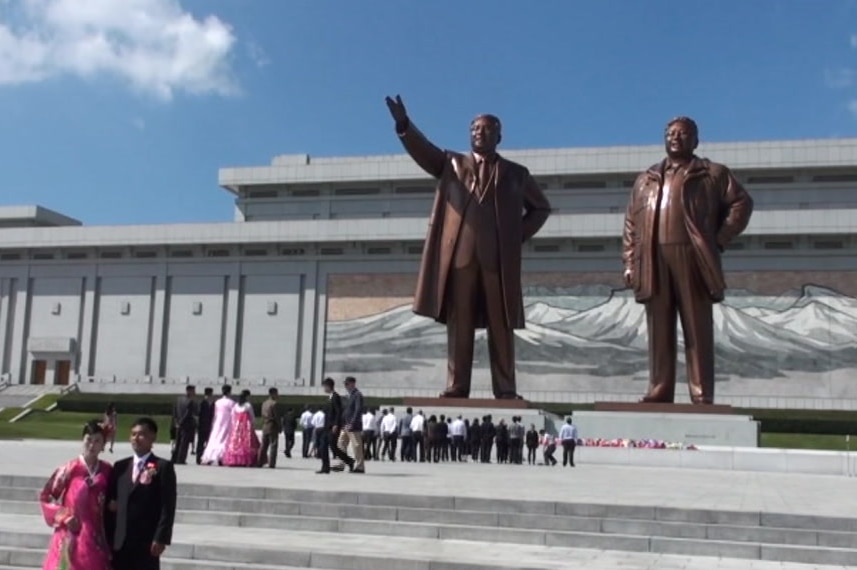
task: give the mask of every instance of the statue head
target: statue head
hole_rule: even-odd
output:
[[[473,152],[484,155],[494,153],[501,140],[501,130],[502,126],[498,117],[488,114],[481,114],[474,118],[470,125],[470,132],[471,148]]]
[[[692,118],[681,116],[673,119],[667,124],[665,132],[665,147],[667,155],[672,159],[688,159],[693,156],[699,142],[698,137],[698,126]]]

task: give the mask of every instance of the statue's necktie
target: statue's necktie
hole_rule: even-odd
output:
[[[490,168],[487,160],[479,160],[478,177],[478,185],[477,189],[480,202],[483,200],[486,194],[490,180]]]

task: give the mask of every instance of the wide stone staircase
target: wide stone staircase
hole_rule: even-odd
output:
[[[729,568],[750,567],[749,559],[843,566],[857,563],[857,518],[837,518],[767,513],[590,504],[502,499],[489,499],[359,492],[360,477],[354,476],[355,492],[186,484],[181,486],[174,543],[167,551],[162,566],[165,570],[237,569],[250,570],[313,568],[332,570],[462,570],[607,568],[598,562],[604,551],[650,553],[746,559],[747,565],[731,560]],[[36,498],[43,479],[0,475],[0,570],[40,568],[50,531],[41,518]],[[712,557],[711,564],[696,567],[721,568]],[[613,567],[641,568],[619,563]],[[651,568],[666,567],[654,561]]]
[[[0,392],[0,409],[7,408],[20,408],[43,395],[54,393],[60,393],[63,387],[59,386],[29,385],[5,385]]]

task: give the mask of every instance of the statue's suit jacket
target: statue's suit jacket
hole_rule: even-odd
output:
[[[472,155],[439,149],[426,139],[412,123],[398,134],[406,150],[422,169],[438,180],[436,191],[423,252],[413,308],[415,313],[446,324],[446,311],[444,305],[447,282],[468,201],[477,199],[473,191],[477,184],[476,166]],[[498,156],[497,174],[494,180],[497,239],[505,319],[508,327],[519,329],[525,327],[521,281],[521,245],[536,234],[550,215],[550,205],[538,185],[524,166]],[[476,321],[478,328],[484,328],[486,323],[485,314],[479,314]]]
[[[680,194],[685,218],[685,225],[696,255],[697,267],[708,294],[713,302],[722,302],[726,286],[721,261],[721,253],[729,243],[745,229],[749,222],[753,209],[753,200],[725,165],[694,157],[683,177],[677,179],[681,184]],[[623,261],[626,271],[630,272],[632,286],[637,302],[648,302],[655,293],[657,286],[653,262],[657,236],[656,218],[658,211],[666,161],[654,165],[636,179],[626,211],[623,238]]]

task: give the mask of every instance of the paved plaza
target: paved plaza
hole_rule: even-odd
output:
[[[581,463],[575,468],[464,463],[419,464],[395,462],[367,462],[367,474],[359,479],[345,474],[323,477],[314,474],[320,462],[301,459],[286,459],[281,456],[276,469],[219,468],[193,465],[176,466],[180,483],[282,488],[401,493],[429,495],[489,498],[509,498],[534,501],[559,500],[566,502],[605,503],[682,508],[692,508],[851,517],[855,514],[853,501],[843,497],[857,497],[857,478],[774,473],[596,465]],[[0,467],[0,474],[48,476],[53,469],[76,454],[79,446],[72,442],[32,441],[0,441],[0,456],[13,458]],[[105,460],[119,459],[132,453],[129,444],[116,444],[114,455],[103,454]],[[168,449],[163,445],[154,452],[168,457]],[[649,450],[650,453],[673,453],[669,450]]]
[[[391,495],[412,495],[414,500],[437,498],[438,505],[453,496],[464,500],[496,499],[736,511],[852,518],[854,498],[857,494],[857,479],[843,477],[595,465],[580,464],[576,469],[485,464],[413,464],[368,462],[366,475],[335,474],[328,476],[315,475],[317,460],[282,459],[276,470],[178,466],[179,488],[217,486],[220,497],[245,496],[255,488],[276,489],[305,494],[315,492]],[[321,538],[318,532],[251,527],[236,518],[233,526],[226,517],[216,524],[195,524],[192,518],[179,519],[174,537],[178,543],[215,548],[229,543],[247,549],[255,547],[293,552],[312,547],[317,556],[327,550],[394,559],[399,551],[411,558],[449,563],[478,564],[507,568],[670,569],[772,569],[847,568],[852,566],[831,566],[695,556],[693,551],[681,556],[651,553],[603,550],[497,542],[479,543],[451,538],[431,539],[408,536],[365,536],[356,531]],[[47,477],[55,467],[77,454],[79,445],[75,442],[25,441],[2,441],[0,453],[5,459],[0,475]],[[35,512],[0,514],[0,532],[49,533]],[[115,454],[105,459],[118,459],[130,453],[130,445],[117,444]],[[292,563],[294,567],[310,567],[310,563]],[[346,568],[350,566],[313,566],[323,568]],[[671,453],[662,449],[651,453]]]

